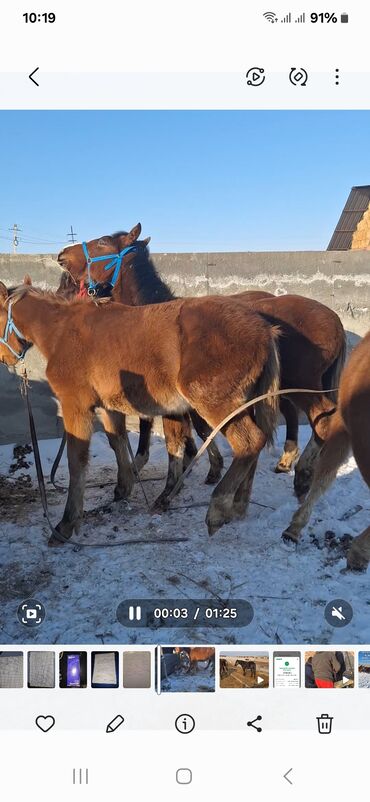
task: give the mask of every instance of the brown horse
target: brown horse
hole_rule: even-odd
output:
[[[66,247],[58,254],[58,262],[63,272],[57,293],[68,299],[86,295],[91,283],[98,298],[111,296],[117,302],[134,306],[165,302],[176,299],[175,295],[159,275],[146,250],[150,237],[139,241],[142,225],[138,223],[130,232],[118,232],[86,243],[89,256],[100,259],[89,268],[82,244],[78,243]],[[169,470],[165,489],[157,499],[156,506],[166,506],[167,497],[182,470],[197,451],[191,437],[188,417],[183,416],[181,421],[169,420],[164,421],[165,435],[169,453]],[[295,407],[285,398],[280,400],[280,409],[286,420],[287,433],[284,451],[275,468],[276,472],[289,472],[299,453],[298,446],[298,415]],[[114,285],[110,283],[114,270],[114,266],[107,270],[110,261],[108,257],[113,253],[118,253],[134,244],[146,253],[147,259],[124,260],[123,266]],[[150,438],[154,419],[140,419],[140,436],[135,462],[139,471],[149,459]],[[223,460],[214,440],[208,448],[210,467],[205,484],[215,484],[220,478],[223,465]],[[171,444],[174,437],[177,442],[179,436],[185,443],[185,457],[183,466],[173,455],[174,450]],[[210,433],[204,422],[193,411],[192,422],[197,433],[204,441]],[[247,291],[240,296],[247,300],[257,300],[261,298],[273,298],[273,294],[263,291]],[[106,253],[107,260],[102,259]]]
[[[123,271],[119,274],[117,284],[111,285],[113,267],[106,276],[106,268],[112,259],[103,260],[94,265],[94,296],[99,298],[112,296],[115,301],[126,305],[135,306],[167,302],[176,298],[167,285],[159,277],[149,257],[143,282],[143,271],[135,269],[136,259],[130,260],[126,257]],[[154,506],[159,509],[167,507],[169,494],[183,471],[198,451],[192,437],[190,415],[166,416],[162,418],[165,440],[168,453],[168,472],[165,488],[156,500]],[[64,249],[57,257],[63,272],[57,294],[69,300],[77,296],[87,296],[87,291],[84,287],[88,271],[87,261],[81,244],[77,244]],[[87,244],[89,254],[93,258],[115,253],[118,246],[120,252],[135,244],[136,249],[146,249],[151,237],[139,242],[142,225],[138,224],[130,233],[123,233],[101,238],[97,248],[91,248],[92,243]],[[150,439],[154,421],[152,418],[140,418],[140,434],[135,463],[136,467],[139,472],[149,459]],[[216,484],[220,479],[223,466],[223,459],[214,440],[207,448],[210,463],[210,467],[205,484]],[[193,412],[193,425],[200,437],[205,440],[209,433],[204,421]],[[125,421],[116,413],[116,423],[125,437],[126,435]],[[102,421],[110,440],[111,419],[103,414]],[[82,253],[82,272],[79,262]]]
[[[186,671],[190,673],[196,673],[198,666],[198,662],[207,662],[207,668],[211,667],[211,673],[215,673],[215,649],[212,647],[175,647],[174,652],[175,654],[179,654],[181,662]]]
[[[275,394],[281,380],[277,342],[279,332],[255,312],[230,299],[194,298],[147,306],[132,307],[114,303],[92,304],[79,300],[69,303],[55,295],[24,285],[10,293],[0,281],[0,360],[14,366],[28,344],[35,344],[46,359],[46,375],[51,387],[61,404],[66,433],[70,479],[66,507],[58,528],[63,537],[70,538],[82,519],[85,481],[94,412],[97,407],[113,412],[153,416],[182,415],[192,408],[213,428],[246,400],[268,392],[267,399],[233,419],[224,428],[224,433],[233,451],[232,464],[213,492],[206,518],[209,534],[216,532],[223,524],[246,515],[259,453],[272,440],[277,420],[278,406]],[[119,457],[127,490],[132,484],[132,470],[123,439]]]
[[[276,470],[289,472],[298,455],[298,410],[305,411],[313,430],[313,436],[296,466],[295,489],[298,496],[302,496],[308,491],[312,475],[314,460],[326,435],[327,418],[335,409],[335,396],[322,394],[320,390],[329,390],[337,386],[344,361],[346,347],[345,334],[339,316],[319,302],[298,296],[284,296],[276,297],[263,291],[249,291],[231,296],[235,301],[250,305],[270,323],[279,326],[283,335],[280,341],[282,372],[282,387],[314,388],[319,391],[317,395],[295,395],[282,399],[280,406],[287,423],[287,436],[283,454],[278,463]],[[105,295],[110,293],[115,300],[133,305],[160,302],[174,297],[168,287],[159,276],[147,250],[148,240],[138,241],[142,227],[138,224],[129,233],[121,232],[87,242],[88,257],[102,259],[88,267],[85,253],[81,244],[75,244],[64,249],[58,257],[59,264],[70,276],[69,283],[62,277],[62,286],[65,291],[66,283],[77,289],[93,274],[93,285]],[[113,287],[110,283],[113,268],[106,272],[111,254],[120,252],[135,244],[138,252],[129,254],[123,259],[122,268]],[[208,436],[209,430],[195,413],[191,415],[198,434],[204,439]],[[149,424],[146,441],[144,435],[141,441],[148,454],[150,430]],[[219,457],[214,455],[214,468],[209,472],[215,475],[220,466]],[[178,465],[171,473],[178,476],[183,468]],[[174,484],[171,480],[167,485],[168,489]],[[180,429],[178,436],[183,437]]]
[[[308,523],[314,504],[334,480],[338,469],[344,462],[352,448],[356,462],[365,481],[370,488],[370,331],[353,351],[342,374],[339,391],[338,408],[330,421],[329,434],[316,462],[312,485],[309,493],[304,502],[294,515],[289,527],[283,534],[284,538],[298,543],[303,527]],[[354,539],[347,556],[348,568],[357,570],[366,568],[370,560],[370,526],[364,532]]]

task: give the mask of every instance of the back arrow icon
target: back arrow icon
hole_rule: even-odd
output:
[[[39,69],[40,68],[37,68],[28,76],[31,81],[37,86],[39,86],[39,85],[35,79],[33,77],[35,74]]]
[[[291,768],[284,774],[284,779],[286,779],[289,784],[293,785],[293,782],[289,779],[288,775],[294,770]]]

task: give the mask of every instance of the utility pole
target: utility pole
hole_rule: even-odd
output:
[[[21,230],[16,223],[15,223],[11,229],[8,229],[13,232],[13,253],[16,254],[19,243],[19,236],[18,236],[21,231]]]
[[[69,240],[72,244],[75,243],[76,239],[75,240],[76,235],[77,237],[76,232],[73,231],[73,227],[71,224],[70,231],[67,236],[68,236]]]

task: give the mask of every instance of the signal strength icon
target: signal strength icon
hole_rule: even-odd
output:
[[[306,17],[305,13],[302,13],[295,21],[295,23],[305,23],[306,19]]]
[[[276,14],[273,12],[265,12],[263,15],[265,19],[271,23],[273,23],[278,22],[278,18]]]
[[[290,11],[281,21],[283,23],[291,23],[292,19],[292,15]]]

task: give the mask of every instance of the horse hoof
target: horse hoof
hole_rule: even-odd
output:
[[[149,454],[137,454],[135,457],[134,462],[137,472],[140,473],[142,469],[147,463],[149,459]]]
[[[298,544],[299,540],[299,536],[288,528],[283,532],[281,537],[282,537],[284,543],[288,544],[292,543],[296,545]]]
[[[48,541],[47,544],[48,548],[50,548],[63,547],[64,545],[65,544],[54,535],[52,535]]]
[[[218,524],[207,522],[206,521],[209,536],[211,537],[221,528],[222,524]]]
[[[277,473],[290,473],[291,467],[281,462],[279,462],[275,467],[274,472]]]
[[[153,511],[158,512],[165,512],[169,509],[170,503],[167,495],[160,494],[160,496],[154,501],[153,506]]]
[[[215,474],[210,472],[207,476],[205,480],[205,484],[208,485],[216,485],[221,479],[222,474],[221,473]]]
[[[123,500],[127,500],[132,492],[132,488],[129,489],[116,486],[114,490],[114,501],[117,502]]]
[[[358,554],[349,552],[347,555],[347,571],[359,573],[365,573],[367,570],[369,564],[368,561],[363,558]]]

